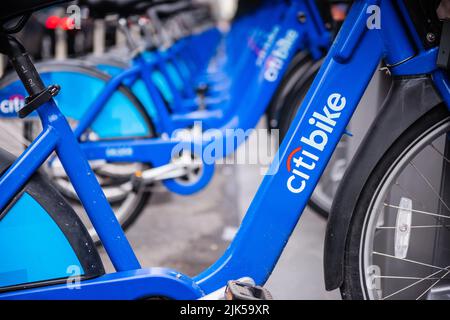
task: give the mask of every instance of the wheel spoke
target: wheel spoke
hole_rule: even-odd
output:
[[[439,228],[446,227],[444,228],[450,227],[450,225],[424,225],[420,226],[412,226],[409,228],[413,229],[430,228]],[[396,229],[396,227],[387,226],[383,226],[381,227],[377,227],[377,229]]]
[[[423,202],[418,199],[414,196],[407,190],[403,187],[403,185],[402,187],[398,181],[395,183],[395,187],[396,186],[408,196],[408,198],[412,199],[416,203],[425,210],[426,210],[426,206],[423,203]]]
[[[412,211],[410,212],[418,213],[431,216],[437,217],[450,219],[450,216],[442,215],[429,212],[425,211],[418,210],[412,209],[402,208],[398,206],[393,205],[385,203],[384,202],[384,206],[389,207],[395,209],[402,209],[407,210],[405,209]]]
[[[435,277],[427,278],[426,279],[422,277],[417,277],[399,276],[380,276],[374,275],[373,278],[386,279],[392,279],[409,280],[435,280],[440,279],[439,277]]]
[[[432,149],[434,149],[445,161],[450,164],[450,160],[446,157],[445,156],[442,152],[435,147],[433,143],[430,144],[432,145],[430,145]]]
[[[439,194],[435,189],[431,183],[420,171],[412,161],[409,162],[409,163],[416,171],[419,175],[426,183],[446,209],[450,212],[450,208],[448,206]]]
[[[436,281],[428,288],[418,297],[417,296],[416,300],[422,299],[421,298],[435,286],[450,273],[450,271],[447,271],[443,276]]]
[[[390,258],[414,264],[428,267],[436,269],[440,269],[439,270],[427,276],[422,278],[418,278],[418,281],[415,282],[403,288],[398,290],[391,294],[383,298],[383,300],[389,299],[390,298],[422,282],[431,278],[444,271],[447,271],[447,268],[443,268],[438,266],[428,264],[412,260],[411,259],[399,258],[388,254],[376,252],[373,252],[373,254]],[[399,277],[395,277],[399,279],[401,278]],[[380,278],[383,276],[379,276]],[[405,279],[407,278],[406,276]]]
[[[426,277],[423,278],[407,286],[394,292],[395,293],[390,294],[382,299],[382,300],[386,300],[412,287],[417,285],[417,284],[421,283],[426,280],[444,271],[446,271],[446,269],[444,269],[435,272]]]
[[[441,267],[413,260],[404,258],[399,258],[395,256],[387,254],[374,251],[373,254],[376,255],[382,256],[395,259],[398,260],[410,263],[425,266],[441,270],[448,270],[445,268]]]
[[[361,273],[366,275],[366,285],[374,283],[372,278],[378,279],[379,283],[376,288],[368,288],[368,298],[385,299],[397,299],[401,298],[416,299],[424,299],[444,281],[450,280],[450,266],[442,267],[442,260],[432,260],[436,257],[444,257],[445,247],[441,246],[441,233],[450,229],[450,214],[450,202],[441,190],[443,181],[441,169],[442,165],[450,164],[450,158],[442,148],[439,139],[450,131],[450,123],[447,118],[445,122],[439,122],[426,133],[422,133],[413,143],[403,147],[405,151],[399,154],[400,158],[396,158],[396,162],[391,162],[387,171],[380,182],[368,208],[369,219],[363,230],[365,234],[361,242],[360,249],[364,246],[364,251],[360,253],[363,259],[360,266],[379,264],[383,272],[368,272],[361,269]],[[410,235],[417,239],[410,243],[420,249],[415,255],[397,254],[397,248],[410,240],[397,241],[397,234],[399,232],[414,232]],[[386,219],[380,224],[380,213]],[[417,159],[428,156],[423,163]],[[423,251],[428,248],[432,248],[433,252]],[[404,203],[403,198],[407,197],[408,203]],[[377,233],[387,229],[388,233]],[[434,159],[429,159],[430,152]],[[409,216],[403,216],[405,211]],[[393,249],[392,240],[395,240]],[[398,203],[397,197],[401,199]]]

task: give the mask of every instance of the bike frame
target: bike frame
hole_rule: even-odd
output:
[[[93,123],[113,94],[124,83],[131,88],[139,79],[143,82],[156,109],[157,118],[155,124],[157,133],[171,136],[176,130],[186,128],[201,122],[203,129],[217,128],[222,130],[254,128],[263,114],[296,52],[300,50],[308,49],[316,59],[320,58],[324,49],[328,47],[330,40],[330,34],[326,31],[313,0],[296,1],[289,6],[283,21],[272,26],[271,30],[276,36],[269,47],[267,56],[260,66],[245,66],[244,74],[253,74],[255,81],[247,88],[245,93],[239,93],[243,89],[237,86],[229,96],[236,97],[220,108],[183,113],[170,113],[161,95],[153,82],[152,75],[155,69],[164,70],[161,54],[155,54],[151,60],[142,55],[138,55],[134,60],[133,66],[114,77],[109,81],[87,113],[82,116],[75,131],[75,135],[78,139]],[[171,147],[172,143],[166,139],[152,138],[154,139],[141,139],[141,144],[137,140],[103,143],[89,143],[89,149],[90,159],[97,157],[111,162],[116,161],[133,162],[140,161],[134,155],[142,154],[146,150],[145,162],[158,163],[155,158],[157,153],[151,146],[168,143]],[[263,78],[275,51],[277,41],[283,40],[289,32],[295,30],[296,36],[282,62],[277,79],[270,82]],[[117,160],[113,157],[109,157],[104,153],[105,148],[112,149],[119,146],[128,145],[132,152],[128,152],[128,156]],[[298,12],[304,12],[310,19],[299,27]],[[235,151],[237,147],[218,157],[224,157]],[[176,89],[170,89],[176,96]],[[170,76],[164,72],[165,79]],[[250,50],[247,54],[254,54]],[[231,78],[238,75],[230,75]]]
[[[152,73],[161,62],[157,56],[154,61],[142,55],[137,56],[132,67],[116,76],[109,81],[94,103],[83,116],[74,132],[78,140],[93,123],[113,94],[124,83],[131,87],[138,80],[142,80],[157,110],[156,131],[163,137],[151,138],[108,140],[81,143],[88,160],[103,160],[110,162],[132,163],[137,162],[148,163],[155,167],[167,165],[172,159],[174,148],[189,150],[199,158],[204,159],[204,150],[211,144],[220,146],[208,162],[203,161],[203,170],[200,179],[192,184],[180,184],[174,179],[163,180],[163,184],[171,191],[183,195],[189,195],[201,190],[208,184],[214,173],[214,161],[231,155],[248,138],[248,134],[242,139],[235,140],[234,129],[246,131],[255,127],[268,106],[273,95],[281,82],[290,62],[299,50],[308,49],[317,60],[323,55],[322,51],[329,46],[331,36],[326,29],[313,0],[299,0],[286,7],[277,8],[287,10],[282,21],[269,27],[273,39],[269,44],[266,55],[260,65],[253,64],[248,66],[244,63],[245,70],[244,74],[252,74],[254,78],[247,87],[244,93],[238,93],[243,90],[238,85],[230,96],[234,97],[222,108],[185,113],[170,114],[152,79]],[[277,58],[277,45],[293,32],[295,36],[288,48],[278,68],[278,77],[272,81],[266,81],[265,75],[273,60]],[[206,135],[195,139],[192,143],[180,141],[176,134],[178,130],[201,123],[202,130],[214,129],[214,137]],[[309,19],[304,23],[298,22],[298,12],[304,12]],[[260,54],[248,50],[247,54]],[[229,75],[230,79],[238,75]]]
[[[39,137],[0,179],[0,208],[4,206],[45,160],[53,150],[57,152],[106,249],[118,272],[82,282],[79,290],[73,290],[65,285],[50,286],[1,294],[0,298],[33,299],[88,299],[93,298],[116,299],[140,298],[155,295],[186,299],[197,298],[223,287],[229,280],[250,277],[259,285],[263,285],[270,275],[305,207],[311,194],[346,127],[381,59],[391,66],[391,71],[397,75],[430,74],[435,81],[437,89],[450,108],[449,91],[449,82],[443,72],[435,67],[435,49],[425,50],[411,35],[415,33],[405,21],[406,13],[400,1],[382,0],[356,0],[339,34],[303,103],[279,151],[280,161],[271,166],[278,174],[265,177],[249,209],[234,240],[221,258],[207,270],[192,279],[166,269],[141,269],[91,170],[65,120],[53,102],[38,109],[45,130]],[[381,9],[381,29],[368,29],[366,24],[374,5]]]

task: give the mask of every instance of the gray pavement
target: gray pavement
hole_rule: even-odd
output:
[[[339,290],[328,292],[324,289],[323,270],[323,237],[325,230],[326,221],[311,210],[307,209],[303,215],[292,236],[266,286],[267,286],[276,299],[293,300],[341,300]]]

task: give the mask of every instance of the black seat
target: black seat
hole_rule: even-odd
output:
[[[8,21],[21,16],[24,15],[30,14],[35,11],[39,10],[43,8],[57,4],[71,1],[67,0],[18,0],[8,1],[2,0],[4,1],[0,1],[0,23],[2,24]]]

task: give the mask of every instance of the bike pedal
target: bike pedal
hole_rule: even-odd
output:
[[[229,281],[227,287],[225,291],[225,299],[228,300],[273,300],[271,293],[266,289],[260,286],[254,286],[250,284],[242,282],[236,281]]]

